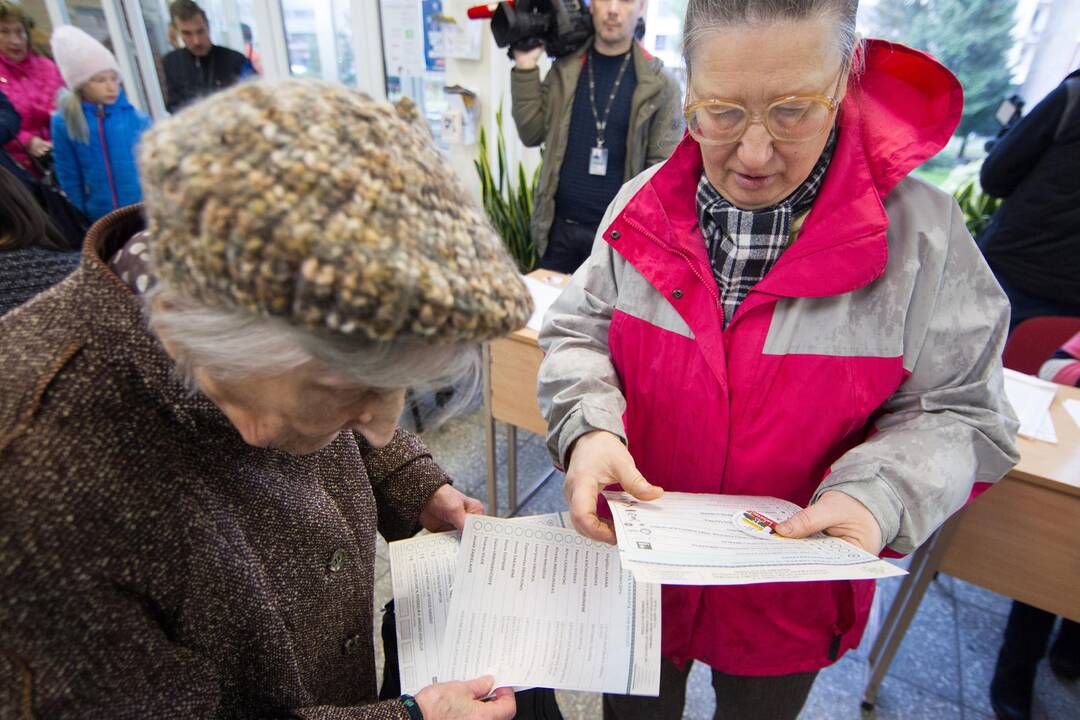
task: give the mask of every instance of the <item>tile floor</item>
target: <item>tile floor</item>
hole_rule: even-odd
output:
[[[987,691],[1010,604],[1009,599],[941,574],[928,591],[881,688],[873,712],[861,711],[862,690],[868,673],[867,652],[901,578],[881,580],[864,642],[834,665],[822,671],[800,717],[804,719],[852,720],[993,719]],[[482,410],[474,409],[435,428],[426,428],[422,438],[462,491],[486,501],[486,476]],[[1063,683],[1052,674],[1044,661],[1038,671],[1033,712],[1035,720],[1077,720],[1080,716],[1080,683]],[[542,438],[519,431],[518,473],[522,491],[551,468]],[[690,676],[684,720],[712,719],[714,704],[707,668],[698,663]],[[557,697],[566,720],[600,718],[600,697],[590,693],[560,692]],[[519,514],[535,514],[566,509],[561,492],[562,475],[557,473],[525,505]],[[376,609],[392,597],[388,560],[382,544],[377,565]],[[499,431],[499,460],[501,484],[500,513],[505,513],[505,472],[504,435]],[[376,637],[376,646],[381,652],[381,641]]]

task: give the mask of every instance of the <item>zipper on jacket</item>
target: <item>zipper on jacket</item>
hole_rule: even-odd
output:
[[[838,658],[841,641],[843,634],[840,632],[838,627],[834,626],[833,629],[833,636],[828,651],[828,658],[830,661],[834,661]]]
[[[104,105],[97,105],[97,116],[99,135],[103,151],[106,170],[112,198],[114,210],[119,208],[118,197],[111,165],[110,155],[104,127]]]
[[[630,217],[624,217],[623,220],[637,231],[645,236],[655,244],[668,251],[679,255],[687,264],[697,279],[707,291],[714,302],[715,309],[720,307],[720,301],[709,285],[698,271],[695,258],[679,248],[669,245],[661,240]]]

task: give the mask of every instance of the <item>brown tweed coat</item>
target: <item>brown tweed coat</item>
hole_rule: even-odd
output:
[[[447,480],[418,439],[401,430],[386,448],[374,449],[358,436],[344,434],[318,454],[299,456],[248,446],[210,401],[184,391],[158,341],[146,330],[137,298],[102,262],[142,226],[136,208],[109,214],[91,230],[79,269],[67,279],[0,321],[0,718],[407,718],[398,701],[377,703],[372,620],[376,528],[391,540],[410,534],[428,497]]]

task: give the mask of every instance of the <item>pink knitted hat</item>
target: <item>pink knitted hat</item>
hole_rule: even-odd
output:
[[[109,70],[119,73],[119,67],[114,57],[101,43],[79,28],[69,25],[63,25],[52,31],[51,46],[54,59],[69,90],[77,90],[96,74]]]

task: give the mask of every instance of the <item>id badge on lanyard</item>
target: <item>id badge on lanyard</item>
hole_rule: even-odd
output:
[[[589,174],[596,176],[605,176],[607,172],[608,158],[608,150],[606,147],[598,146],[591,149],[589,165]]]

